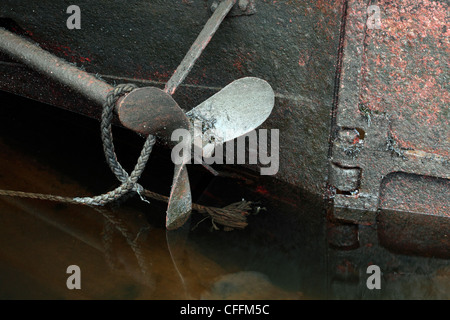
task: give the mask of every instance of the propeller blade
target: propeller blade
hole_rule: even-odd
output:
[[[263,123],[270,115],[274,106],[275,98],[274,92],[269,83],[264,80],[253,77],[246,77],[234,81],[186,114],[193,124],[192,128],[196,128],[194,135],[202,135],[202,145],[195,145],[203,149],[204,156],[209,157],[212,153],[215,145],[219,145],[243,135],[255,129]],[[214,142],[209,141],[212,134],[216,138]],[[210,135],[201,134],[209,130]],[[194,136],[194,142],[200,140]]]
[[[180,227],[186,222],[189,217],[191,213],[192,207],[192,199],[187,168],[184,164],[177,165],[176,163],[175,167],[172,187],[170,195],[166,218],[166,226],[167,230],[172,230],[176,229]]]

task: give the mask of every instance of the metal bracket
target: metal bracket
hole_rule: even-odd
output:
[[[255,0],[237,0],[235,5],[233,7],[228,15],[229,16],[234,16],[251,15],[255,14],[257,12],[256,7]],[[220,2],[224,1],[222,0],[214,0],[211,5],[210,8],[213,13],[217,8]]]

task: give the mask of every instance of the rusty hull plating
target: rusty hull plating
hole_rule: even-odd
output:
[[[360,222],[373,221],[373,215],[380,209],[390,209],[435,215],[448,219],[450,210],[450,170],[449,159],[450,141],[449,96],[447,80],[448,74],[448,32],[445,26],[445,16],[448,11],[448,4],[430,1],[405,1],[379,1],[378,5],[381,10],[381,29],[369,28],[367,24],[367,3],[363,1],[348,1],[343,36],[341,42],[341,54],[333,131],[333,141],[330,159],[330,187],[337,189],[333,215],[338,219]],[[387,183],[391,176],[396,174],[409,183],[393,187]],[[414,197],[409,196],[415,181],[422,181],[426,176],[429,182],[414,190]],[[433,193],[427,192],[436,182],[432,181],[439,181],[440,189]],[[441,207],[439,211],[429,209],[437,204]],[[395,193],[396,201],[386,198]],[[410,203],[406,209],[403,205],[404,201]]]

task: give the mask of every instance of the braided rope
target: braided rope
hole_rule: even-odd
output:
[[[101,136],[106,159],[112,171],[121,183],[121,185],[115,189],[104,194],[92,197],[80,197],[72,198],[45,194],[24,192],[7,190],[0,190],[0,195],[25,198],[45,200],[53,201],[76,204],[82,204],[94,206],[102,206],[119,199],[130,191],[135,191],[139,193],[145,190],[137,182],[145,168],[148,160],[156,141],[155,137],[151,135],[148,136],[141,151],[141,153],[133,170],[130,175],[125,171],[117,159],[114,147],[112,133],[112,121],[115,104],[121,96],[134,90],[137,86],[133,84],[122,84],[115,87],[112,91],[108,93],[107,98],[103,106],[101,125]]]
[[[113,89],[107,96],[107,98],[103,107],[101,126],[101,136],[103,144],[104,153],[109,166],[113,172],[120,182],[125,183],[128,179],[129,175],[123,168],[117,159],[113,142],[112,129],[112,125],[113,113],[114,107],[119,97],[126,93],[133,91],[137,86],[133,84],[120,84]]]
[[[117,178],[122,184],[117,188],[105,194],[99,196],[93,197],[75,198],[74,200],[80,203],[91,205],[103,205],[117,200],[130,191],[135,191],[139,192],[144,189],[137,182],[145,168],[148,160],[156,141],[154,135],[149,135],[146,140],[143,147],[134,169],[130,175],[125,171],[117,159],[113,142],[112,129],[113,110],[118,99],[124,94],[133,91],[137,86],[133,84],[120,84],[107,94],[107,98],[103,107],[101,126],[101,136],[103,143],[104,153],[109,166]]]

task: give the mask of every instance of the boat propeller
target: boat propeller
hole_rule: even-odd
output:
[[[126,96],[118,105],[118,115],[123,125],[146,135],[154,134],[169,143],[173,131],[177,129],[185,129],[193,133],[194,148],[200,148],[204,157],[210,157],[216,147],[245,134],[255,129],[267,119],[274,107],[274,93],[270,85],[262,79],[251,77],[242,78],[233,82],[205,101],[185,114],[171,96],[186,77],[225,17],[237,1],[228,0],[221,2],[208,21],[181,63],[167,83],[164,90],[152,87],[135,90]],[[166,220],[166,228],[170,230],[178,228],[189,218],[192,207],[192,199],[186,163],[175,164],[172,186],[169,199]],[[199,140],[194,134],[198,132],[203,133],[203,128],[197,128],[199,122],[201,127],[205,123],[214,123],[209,129],[210,135],[202,135]],[[147,122],[136,116],[144,112],[146,116]],[[214,136],[214,143],[210,141],[210,136]],[[146,110],[141,110],[144,105]],[[201,144],[197,145],[198,140]]]
[[[191,140],[194,148],[201,149],[203,157],[208,158],[212,155],[215,148],[220,146],[227,142],[254,130],[264,122],[270,114],[274,105],[274,93],[270,85],[262,79],[251,77],[246,77],[233,82],[190,111],[185,113],[168,93],[155,87],[148,87],[136,89],[119,101],[117,112],[122,124],[144,135],[153,134],[170,144],[172,132],[177,129],[183,129],[191,133]],[[167,212],[166,225],[167,229],[175,229],[181,226],[190,215],[192,202],[186,162],[190,160],[189,156],[184,163],[175,164],[173,180]],[[213,123],[209,130],[209,134],[204,136],[202,126],[204,122]],[[144,121],[135,115],[147,114]],[[212,135],[215,142],[210,141]],[[200,137],[195,136],[196,132]]]
[[[172,132],[177,129],[184,129],[194,135],[198,132],[204,132],[198,127],[199,120],[209,123],[209,135],[200,137],[192,136],[193,147],[201,149],[203,157],[211,157],[216,147],[254,130],[268,118],[274,106],[274,92],[267,82],[259,78],[247,77],[234,81],[186,114],[172,97],[178,87],[184,80],[222,22],[235,4],[237,0],[222,0],[193,44],[183,60],[165,86],[164,90],[154,87],[137,88],[118,100],[114,108],[123,126],[143,135],[154,135],[170,143]],[[0,49],[14,58],[81,93],[91,100],[103,105],[109,94],[115,89],[107,83],[44,50],[31,42],[0,27]],[[170,230],[176,229],[183,225],[189,217],[192,209],[192,200],[188,174],[186,166],[190,159],[186,156],[184,161],[175,165],[172,186],[167,210],[166,227]],[[210,141],[213,135],[214,141]]]

